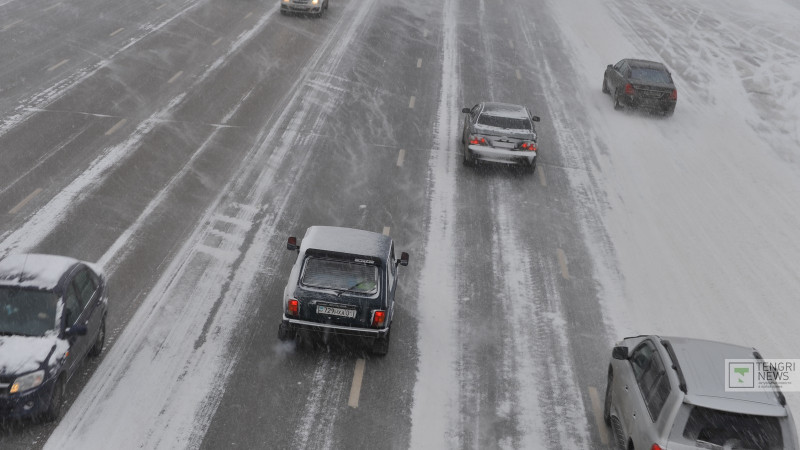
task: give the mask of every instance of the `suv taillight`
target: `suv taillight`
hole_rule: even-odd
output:
[[[674,88],[670,94],[670,99],[674,101],[678,100],[677,99],[677,90],[675,89]]]
[[[382,310],[377,310],[373,312],[373,316],[372,325],[374,327],[380,327],[384,325],[386,317],[386,312]]]
[[[629,83],[625,85],[624,92],[627,95],[634,95],[635,91],[633,87],[633,86]]]
[[[299,315],[299,301],[296,299],[290,299],[287,303],[287,312],[289,315],[293,315],[295,316]]]
[[[651,448],[651,450],[667,450],[665,449],[664,449],[660,446],[659,445],[654,443]]]

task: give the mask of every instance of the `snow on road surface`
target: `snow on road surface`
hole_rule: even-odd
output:
[[[800,338],[800,270],[800,80],[800,4],[773,0],[754,2],[728,0],[651,2],[573,0],[568,2],[550,1],[572,52],[570,56],[580,88],[575,94],[585,100],[587,118],[597,139],[584,149],[564,144],[563,150],[575,153],[595,152],[599,163],[595,176],[606,200],[586,205],[587,229],[605,228],[607,238],[588,231],[605,296],[603,303],[618,336],[652,333],[698,337],[757,347],[766,358],[798,358]],[[664,61],[672,71],[679,91],[676,114],[668,120],[612,110],[610,97],[600,92],[604,67],[628,56]],[[800,421],[800,394],[786,395]],[[586,180],[574,178],[576,186]]]

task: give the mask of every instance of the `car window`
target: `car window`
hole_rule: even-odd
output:
[[[532,122],[527,118],[513,118],[483,114],[478,117],[478,123],[482,125],[499,128],[517,130],[523,130],[528,131],[532,129]]]
[[[78,319],[83,308],[80,304],[76,290],[74,281],[66,288],[65,299],[65,322],[67,327],[72,326]]]
[[[388,269],[388,284],[390,290],[393,285],[396,275],[397,265],[395,262],[396,260],[394,251],[394,247],[393,242],[390,248],[390,261]]]
[[[470,114],[470,119],[473,123],[475,121],[477,116],[480,109],[480,105],[478,104],[473,107]]]
[[[318,288],[339,290],[362,294],[372,294],[378,291],[379,274],[378,269],[375,265],[356,262],[314,257],[307,257],[301,277],[301,285]]]
[[[634,373],[635,379],[639,380],[643,373],[649,365],[655,349],[650,341],[645,341],[636,348],[631,355],[630,362]]]
[[[670,393],[671,389],[666,371],[658,353],[653,353],[649,366],[644,371],[641,377],[637,382],[649,413],[653,421],[657,420]]]
[[[727,448],[736,448],[760,450],[783,449],[783,444],[780,423],[777,417],[758,416],[745,414],[739,414],[695,406],[692,410],[683,433],[683,437],[694,443],[699,442]]]
[[[17,287],[1,287],[0,292],[0,333],[16,335],[40,336],[55,328],[55,323],[57,296],[49,291],[34,289],[24,289]]]
[[[88,274],[87,270],[83,269],[75,276],[73,283],[78,294],[78,300],[80,303],[80,310],[84,309],[91,299],[96,287],[94,281]]]
[[[630,78],[636,80],[647,82],[664,83],[672,83],[671,77],[668,72],[655,68],[633,67],[632,66]]]
[[[620,60],[614,67],[614,69],[618,71],[621,71],[622,67],[624,63],[624,60]]]

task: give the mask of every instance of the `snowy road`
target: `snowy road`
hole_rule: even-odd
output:
[[[275,2],[189,0],[139,5],[108,0],[72,0],[60,3],[0,1],[3,68],[0,72],[0,208],[0,254],[27,251],[64,254],[103,263],[110,275],[109,347],[68,385],[69,408],[58,424],[16,423],[0,428],[0,448],[608,448],[609,432],[598,415],[611,345],[622,336],[645,333],[699,337],[758,347],[766,358],[798,358],[800,219],[800,5],[787,0],[675,2],[474,0],[334,1],[323,20],[281,16]],[[279,295],[292,264],[284,239],[314,224],[348,226],[388,233],[412,261],[401,277],[391,350],[383,359],[341,342],[309,348],[278,343]],[[534,176],[504,169],[463,167],[459,150],[461,108],[485,100],[523,103],[540,116],[541,161]],[[680,94],[675,115],[668,119],[615,111],[600,89],[603,68],[626,56],[662,60],[671,68]],[[786,398],[800,421],[800,394]]]

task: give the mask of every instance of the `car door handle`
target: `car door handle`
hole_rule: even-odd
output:
[[[628,390],[629,389],[627,385],[626,384],[624,388],[627,392]]]

